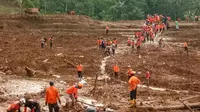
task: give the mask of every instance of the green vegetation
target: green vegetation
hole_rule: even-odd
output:
[[[76,14],[86,15],[90,16],[95,19],[106,20],[128,20],[143,19],[145,18],[147,14],[152,14],[156,13],[165,15],[170,16],[174,19],[180,18],[182,19],[186,17],[184,16],[190,16],[199,15],[200,13],[200,0],[16,0],[21,8],[27,8],[36,7],[40,8],[42,13],[51,14],[60,13],[64,13],[69,12],[73,10],[77,13]]]

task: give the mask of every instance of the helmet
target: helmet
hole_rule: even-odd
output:
[[[23,98],[21,98],[20,101],[21,104],[25,104],[26,102],[27,101]]]
[[[80,82],[78,85],[79,88],[82,88],[83,86],[82,82],[81,84]]]
[[[137,72],[133,71],[132,70],[131,74],[135,74]]]

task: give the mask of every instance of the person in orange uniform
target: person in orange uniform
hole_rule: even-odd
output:
[[[109,28],[107,24],[106,26],[106,34],[108,34],[109,30]]]
[[[99,49],[101,48],[101,39],[99,37],[96,42],[98,50]]]
[[[16,103],[11,104],[7,110],[7,112],[21,112],[20,109],[20,108],[25,102],[25,100],[24,99],[20,99],[20,101]]]
[[[114,42],[116,49],[117,47],[117,40],[116,38],[113,40],[113,44]]]
[[[58,100],[61,105],[61,103],[59,93],[56,87],[54,87],[54,83],[52,82],[48,83],[50,84],[50,87],[46,89],[46,93],[45,104],[47,105],[48,103],[49,111],[49,112],[53,112],[54,109],[54,112],[59,112],[59,107],[57,103]]]
[[[78,78],[81,79],[82,79],[82,75],[83,67],[81,63],[79,63],[76,68],[77,68]]]
[[[70,106],[74,106],[75,102],[74,100],[76,100],[77,102],[78,96],[78,89],[81,89],[83,86],[84,85],[80,83],[76,85],[74,85],[70,87],[66,90],[66,93],[70,95],[69,96],[72,101],[72,105]]]
[[[119,67],[116,62],[115,65],[113,67],[114,72],[115,76],[115,78],[118,78],[119,68]]]
[[[130,106],[131,108],[135,106],[136,106],[136,99],[137,89],[137,85],[141,83],[141,82],[135,75],[134,77],[135,73],[133,72],[131,72],[131,77],[128,82],[129,86],[130,96]]]
[[[188,46],[186,41],[184,44],[184,48],[188,55]]]

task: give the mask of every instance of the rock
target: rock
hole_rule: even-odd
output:
[[[12,71],[11,70],[7,70],[6,73],[6,75],[11,75],[12,73]]]

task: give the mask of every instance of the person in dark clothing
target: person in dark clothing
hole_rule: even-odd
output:
[[[27,112],[27,107],[31,109],[31,112],[41,112],[39,103],[36,101],[26,99],[24,106],[25,107],[24,112]]]
[[[52,37],[50,37],[49,40],[50,47],[51,49],[53,44],[52,41]]]
[[[104,39],[102,39],[102,41],[101,45],[102,49],[105,49],[106,48]]]

